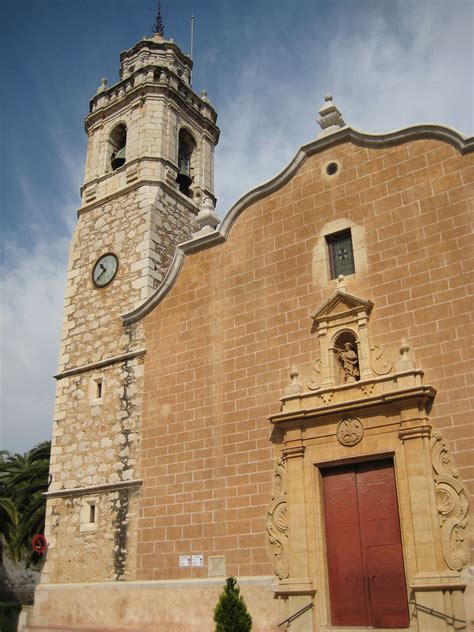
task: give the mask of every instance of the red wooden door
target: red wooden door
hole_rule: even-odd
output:
[[[409,627],[409,618],[394,473],[391,459],[363,464],[355,464],[323,470],[325,521],[332,625],[342,625],[385,627]]]

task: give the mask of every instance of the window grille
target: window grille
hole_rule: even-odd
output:
[[[331,278],[336,278],[340,275],[348,276],[355,273],[355,268],[351,232],[350,229],[325,237],[328,244],[330,262]]]

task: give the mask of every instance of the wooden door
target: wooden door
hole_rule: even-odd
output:
[[[409,618],[394,473],[391,459],[366,463],[347,465],[323,470],[324,506],[332,625],[372,626],[377,627],[409,627]]]

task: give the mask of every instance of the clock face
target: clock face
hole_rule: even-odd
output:
[[[93,283],[97,287],[103,287],[109,284],[114,278],[118,269],[118,258],[112,253],[107,253],[99,258],[93,267],[92,276]]]

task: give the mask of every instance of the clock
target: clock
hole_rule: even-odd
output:
[[[94,265],[92,273],[92,281],[96,287],[104,287],[110,283],[114,278],[118,269],[118,259],[114,253],[108,253],[101,256]]]

